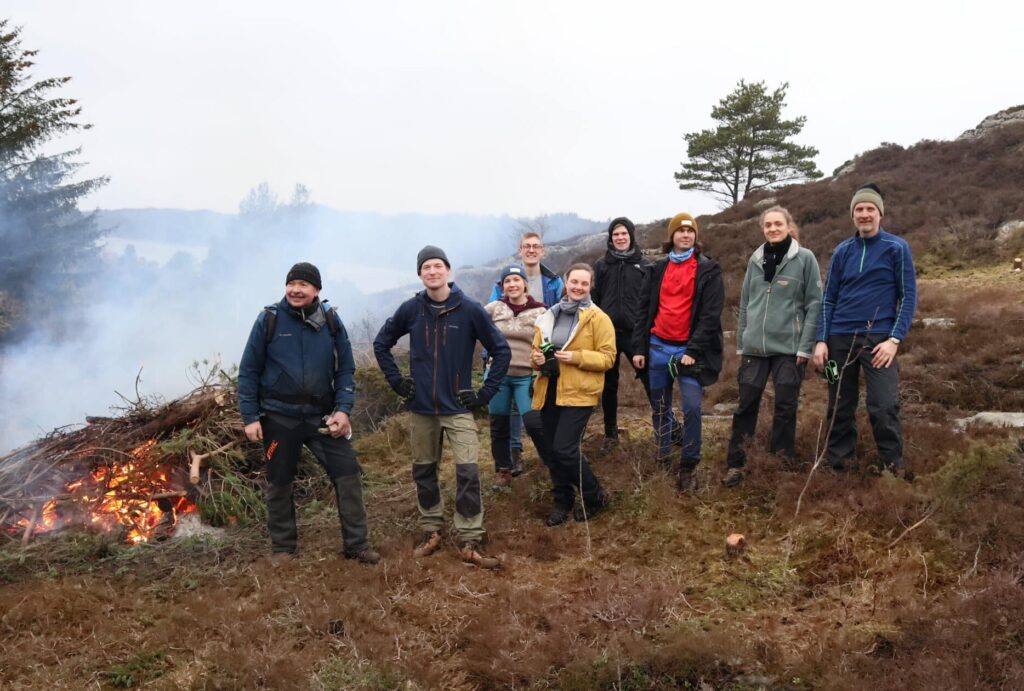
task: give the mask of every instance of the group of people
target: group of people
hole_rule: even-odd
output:
[[[617,406],[620,356],[625,355],[649,397],[658,462],[671,468],[675,446],[680,446],[677,486],[682,493],[694,491],[702,445],[701,402],[704,388],[716,382],[723,366],[722,314],[725,292],[721,266],[703,252],[698,222],[682,212],[669,220],[661,260],[648,262],[637,244],[633,222],[623,216],[610,222],[606,253],[593,266],[577,262],[560,277],[541,263],[545,250],[539,233],[522,235],[518,263],[504,267],[485,306],[465,294],[450,278],[451,266],[444,249],[427,245],[417,255],[417,272],[425,289],[403,303],[379,330],[372,347],[384,376],[409,409],[412,471],[421,531],[412,553],[422,559],[443,547],[444,503],[437,475],[445,441],[455,460],[454,524],[461,560],[486,569],[500,568],[502,562],[482,549],[485,535],[475,408],[488,407],[496,488],[507,487],[522,470],[521,429],[525,429],[550,475],[553,503],[544,523],[553,527],[572,519],[586,522],[608,508],[609,498],[581,447],[588,421],[599,403],[604,413],[604,439],[597,454],[610,454],[618,444]],[[798,229],[790,213],[778,205],[765,210],[758,220],[764,239],[749,258],[741,290],[736,335],[739,397],[726,456],[725,486],[742,483],[749,442],[770,375],[776,399],[768,451],[794,460],[798,397],[808,361],[829,383],[827,460],[837,472],[853,466],[860,373],[865,375],[868,413],[878,450],[878,468],[902,472],[902,444],[896,353],[908,330],[916,305],[915,273],[908,243],[881,228],[885,205],[879,187],[869,183],[855,190],[849,212],[856,232],[834,250],[824,283],[814,253],[798,244]],[[239,404],[248,439],[263,442],[267,468],[267,510],[273,557],[286,560],[296,551],[297,541],[292,485],[302,444],[312,450],[335,485],[345,556],[373,565],[381,556],[369,546],[359,469],[350,441],[355,367],[348,335],[335,310],[319,298],[321,278],[316,266],[300,262],[287,273],[285,297],[257,317],[240,364]],[[392,350],[406,335],[409,340],[409,373],[398,366]],[[482,386],[473,388],[476,344],[484,348],[485,370]],[[673,413],[673,389],[679,384],[682,420]]]

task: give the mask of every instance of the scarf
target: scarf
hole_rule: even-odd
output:
[[[694,253],[695,248],[691,247],[690,249],[683,252],[676,252],[674,249],[668,253],[668,258],[674,263],[681,263],[691,258]]]
[[[515,304],[510,302],[508,298],[503,296],[500,301],[507,305],[516,316],[529,309],[534,308],[542,308],[545,306],[536,300],[531,296],[527,294],[527,301],[522,304]]]
[[[634,254],[634,249],[632,245],[626,250],[621,250],[615,249],[613,245],[608,247],[608,253],[613,257],[621,261],[625,261],[631,259]]]
[[[762,260],[762,267],[764,271],[764,281],[771,282],[775,276],[776,270],[790,248],[793,237],[787,235],[784,240],[776,244],[765,243]]]

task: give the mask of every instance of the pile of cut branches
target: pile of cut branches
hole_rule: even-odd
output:
[[[97,523],[96,511],[135,512],[136,518],[116,517],[127,528],[142,520],[136,514],[149,510],[149,503],[160,502],[158,515],[173,514],[187,503],[191,510],[198,508],[204,520],[215,525],[256,518],[263,512],[261,497],[262,463],[255,447],[243,445],[242,423],[235,404],[235,393],[233,385],[206,383],[182,397],[164,405],[138,400],[116,417],[88,417],[86,426],[72,431],[62,428],[0,458],[0,533],[28,542],[32,535],[63,525]],[[122,502],[135,502],[129,507],[106,508],[114,498]]]

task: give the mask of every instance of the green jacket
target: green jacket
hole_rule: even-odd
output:
[[[737,330],[737,353],[756,356],[779,355],[792,355],[810,358],[813,350],[822,297],[822,284],[819,266],[813,253],[794,240],[770,283],[765,281],[762,263],[765,246],[759,246],[750,257],[741,292]]]

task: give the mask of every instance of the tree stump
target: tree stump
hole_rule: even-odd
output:
[[[726,539],[726,555],[731,558],[739,557],[745,550],[746,542],[744,535],[737,533],[731,533]]]

